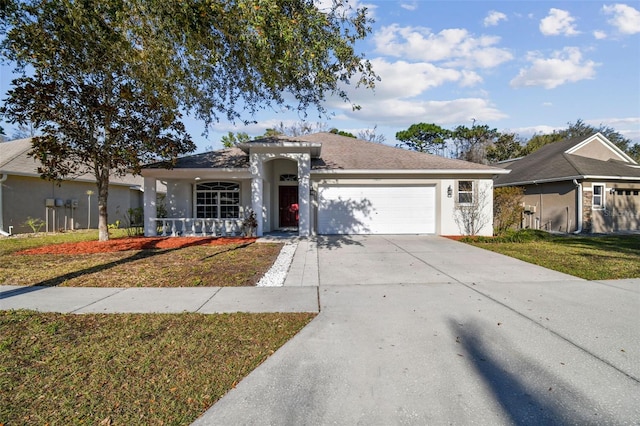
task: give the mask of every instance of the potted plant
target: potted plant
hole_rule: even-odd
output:
[[[245,237],[251,237],[254,235],[254,231],[258,226],[256,213],[252,209],[248,209],[245,213],[245,217],[242,224],[243,226]]]

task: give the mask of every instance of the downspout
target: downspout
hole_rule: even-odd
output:
[[[8,175],[3,173],[1,176],[0,181],[0,235],[6,236],[10,236],[11,234],[4,231],[3,214],[3,194],[2,187],[3,187],[2,183],[6,181],[8,177]]]
[[[583,203],[582,184],[575,179],[574,178],[573,182],[576,187],[578,192],[577,195],[577,230],[573,234],[579,234],[582,232],[583,222]]]

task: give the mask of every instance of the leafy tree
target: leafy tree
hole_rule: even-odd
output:
[[[625,137],[613,128],[603,125],[596,127],[585,123],[581,118],[574,123],[569,122],[566,129],[555,131],[551,134],[539,135],[535,135],[529,140],[524,149],[524,155],[529,154],[549,143],[557,142],[562,140],[580,137],[588,137],[598,132],[602,134],[624,152],[636,159],[634,152],[640,148],[636,148],[637,145],[632,144],[631,140]]]
[[[176,157],[195,148],[181,123],[180,110],[188,111],[208,126],[223,116],[233,120],[273,104],[303,112],[312,106],[324,113],[323,103],[329,95],[349,101],[340,84],[353,81],[371,88],[377,79],[368,62],[355,52],[354,45],[371,31],[365,8],[349,12],[341,1],[321,11],[314,2],[302,0],[253,2],[228,0],[215,2],[142,0],[89,0],[81,2],[62,0],[8,0],[3,3],[0,29],[2,55],[15,63],[22,76],[14,81],[3,113],[14,123],[33,123],[43,136],[35,138],[32,154],[42,162],[41,175],[52,180],[87,171],[94,173],[98,188],[100,240],[108,239],[107,202],[110,175],[139,170],[144,162],[165,160],[168,167]]]
[[[221,141],[224,147],[229,148],[238,145],[238,144],[247,142],[251,140],[250,136],[245,132],[238,132],[234,134],[233,132],[228,132],[228,134],[222,137]]]
[[[265,131],[265,132],[262,137],[268,138],[269,137],[274,137],[283,135],[283,134],[274,128],[267,128]]]
[[[435,124],[429,123],[419,123],[411,125],[407,130],[400,131],[396,133],[396,139],[402,142],[397,146],[403,146],[411,150],[436,154],[443,151],[446,146],[446,141],[452,132]]]
[[[557,142],[563,140],[564,136],[557,132],[554,132],[550,134],[537,134],[532,137],[525,145],[522,150],[522,155],[527,155],[532,153],[539,149],[548,144]]]
[[[347,137],[356,138],[356,136],[349,132],[345,131],[338,130],[337,128],[334,128],[329,131],[329,132],[335,134]]]
[[[520,142],[517,135],[514,133],[503,133],[498,136],[497,140],[486,148],[486,158],[488,162],[493,163],[522,156],[523,147]]]
[[[0,126],[0,143],[5,141],[5,135],[4,130],[2,126]]]
[[[463,125],[457,126],[451,133],[451,137],[455,150],[455,157],[460,159],[477,163],[486,163],[486,149],[497,141],[500,135],[497,129],[491,129],[486,125],[476,125],[475,124],[470,128]]]
[[[627,152],[637,163],[640,163],[640,144],[635,144],[630,147]]]

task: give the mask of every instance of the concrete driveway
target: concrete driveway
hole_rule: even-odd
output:
[[[640,280],[589,282],[439,237],[419,236],[372,236],[364,237],[322,237],[299,244],[286,286],[317,285],[321,310],[316,319],[208,411],[195,424],[315,425],[474,424],[640,424]]]

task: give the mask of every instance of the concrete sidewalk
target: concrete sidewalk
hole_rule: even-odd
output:
[[[319,308],[317,287],[269,287],[259,288],[255,287],[155,288],[92,288],[0,286],[0,309],[31,309],[44,312],[79,313],[170,313],[193,312],[206,314],[215,313],[246,312],[318,312]]]

